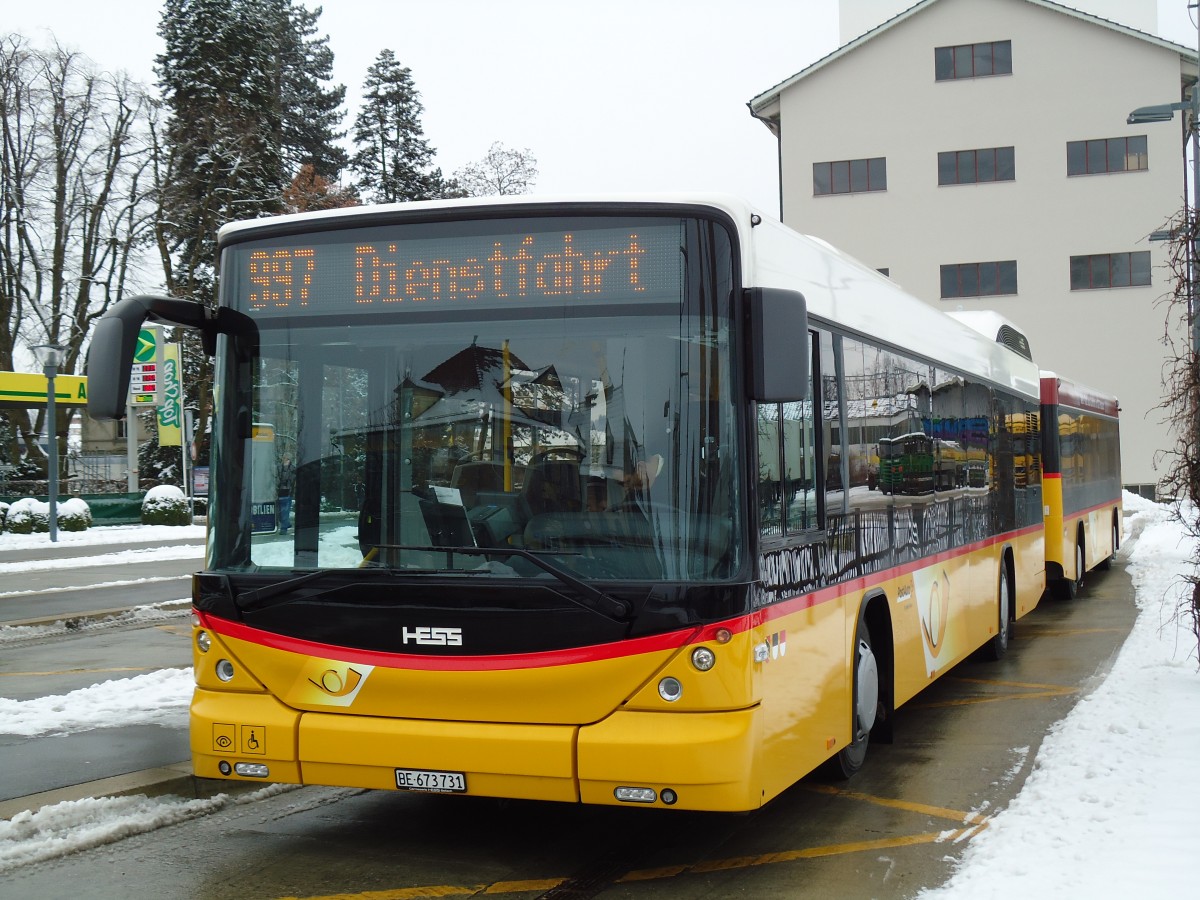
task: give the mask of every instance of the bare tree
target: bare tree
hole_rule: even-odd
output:
[[[49,342],[61,344],[68,350],[62,372],[76,372],[92,323],[122,296],[137,272],[152,216],[152,203],[144,171],[150,159],[146,140],[151,104],[144,90],[124,76],[97,72],[87,58],[56,45],[48,51],[36,50],[20,35],[0,35],[0,298],[0,369],[13,369],[15,348]],[[28,459],[43,458],[34,438],[41,423],[18,410],[15,425]],[[61,417],[60,440],[65,436],[69,417]],[[20,449],[12,445],[8,454],[15,459]]]
[[[537,161],[530,149],[517,150],[505,147],[501,142],[493,142],[483,160],[467,165],[454,174],[452,184],[469,196],[517,195],[527,193],[534,187],[538,174]]]
[[[1159,453],[1167,468],[1160,487],[1170,495],[1189,502],[1176,504],[1172,511],[1195,542],[1200,542],[1200,390],[1200,348],[1195,345],[1194,317],[1200,314],[1200,272],[1196,271],[1195,247],[1199,236],[1196,215],[1185,209],[1167,226],[1172,236],[1169,246],[1169,267],[1172,279],[1172,291],[1161,299],[1167,309],[1163,340],[1167,356],[1163,365],[1164,399],[1160,406],[1173,426],[1175,447]],[[1200,548],[1194,552],[1192,572],[1180,575],[1192,588],[1182,600],[1176,613],[1194,634],[1200,647],[1200,556]]]

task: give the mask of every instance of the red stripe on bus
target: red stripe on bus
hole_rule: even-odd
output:
[[[195,610],[201,626],[221,635],[289,653],[367,665],[428,671],[491,671],[556,667],[677,649],[692,643],[714,640],[719,630],[742,633],[767,622],[830,602],[849,594],[854,594],[880,583],[1041,530],[1040,525],[989,538],[961,547],[795,596],[731,619],[703,626],[605,644],[521,654],[502,654],[482,656],[438,656],[362,650],[276,634]]]

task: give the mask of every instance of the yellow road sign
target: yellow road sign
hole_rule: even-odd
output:
[[[11,408],[34,408],[45,405],[47,397],[47,378],[41,373],[26,373],[0,372],[0,406]],[[86,405],[87,397],[87,380],[85,376],[60,374],[55,377],[55,406],[79,406]]]

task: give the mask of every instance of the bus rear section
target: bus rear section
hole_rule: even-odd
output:
[[[1048,586],[1058,598],[1075,598],[1088,570],[1107,566],[1119,547],[1122,517],[1119,418],[1119,400],[1048,372],[1040,373],[1045,496],[1046,569]]]

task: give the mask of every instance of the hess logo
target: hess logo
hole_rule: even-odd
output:
[[[420,627],[412,628],[404,627],[402,631],[402,643],[407,644],[412,644],[428,646],[462,646],[462,629],[449,627]]]

